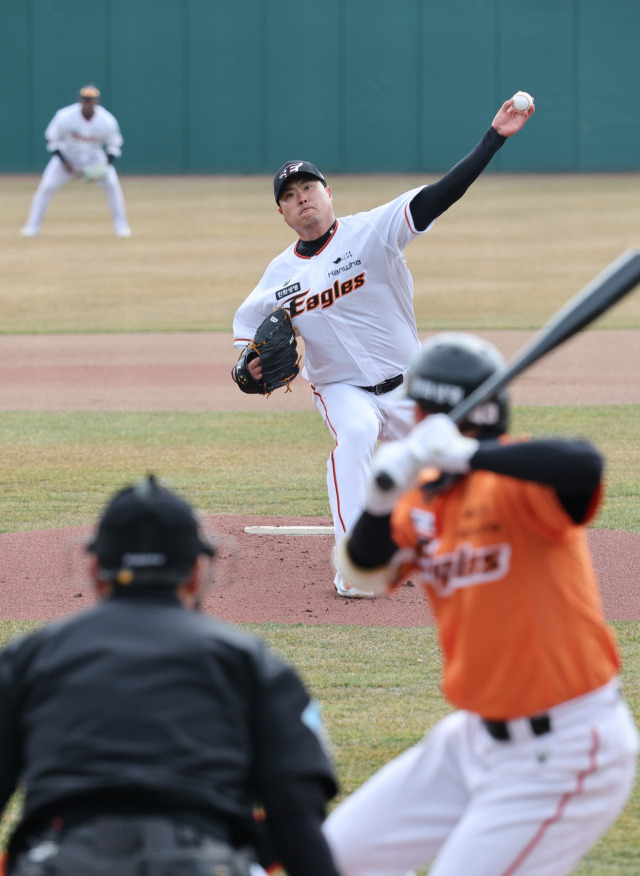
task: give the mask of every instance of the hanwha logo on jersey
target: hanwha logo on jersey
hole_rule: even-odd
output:
[[[341,265],[337,268],[327,272],[327,276],[330,278],[337,276],[341,273],[345,273],[361,265],[361,260],[357,258],[354,260],[347,263],[341,264],[342,259],[340,258],[333,262],[337,264]]]
[[[432,555],[437,543],[433,543],[427,553],[418,557],[418,565],[420,569],[420,576],[424,583],[432,587],[437,595],[443,597],[451,596],[458,589],[490,583],[504,578],[510,572],[511,546],[506,543],[477,546],[467,543],[457,546],[454,552]]]

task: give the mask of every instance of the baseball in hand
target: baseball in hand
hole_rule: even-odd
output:
[[[513,107],[516,112],[523,113],[527,111],[533,102],[532,96],[526,92],[522,91],[518,91],[513,97]]]

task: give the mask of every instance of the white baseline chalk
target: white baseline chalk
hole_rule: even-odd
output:
[[[281,535],[304,536],[321,536],[334,535],[334,526],[306,525],[273,525],[271,526],[251,526],[245,527],[244,531],[249,534],[256,535]]]

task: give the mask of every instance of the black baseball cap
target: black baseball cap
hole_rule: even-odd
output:
[[[326,188],[327,184],[325,178],[315,165],[307,161],[301,160],[295,161],[288,161],[279,169],[274,178],[274,194],[276,203],[279,203],[280,192],[288,179],[295,175],[299,175],[303,174],[317,179],[321,181]]]
[[[154,476],[150,475],[136,485],[130,486],[116,493],[108,503],[98,524],[94,538],[87,545],[87,551],[96,555],[101,569],[101,577],[120,585],[137,585],[141,584],[177,586],[188,573],[199,555],[215,556],[215,546],[202,539],[199,523],[191,507],[173,492],[159,485]]]

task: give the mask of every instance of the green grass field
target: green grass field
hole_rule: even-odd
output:
[[[325,461],[333,443],[316,412],[263,413],[258,417],[242,412],[163,413],[75,412],[15,412],[5,412],[0,419],[0,483],[3,489],[1,532],[91,524],[114,486],[136,478],[146,471],[155,471],[188,496],[203,513],[244,513],[291,516],[329,516],[325,484]],[[640,429],[640,406],[622,405],[609,407],[593,406],[574,408],[543,407],[515,408],[512,429],[519,433],[550,434],[568,433],[589,438],[600,446],[607,459],[607,500],[596,523],[601,528],[640,532],[640,449],[636,437]],[[274,460],[286,461],[287,470],[296,472],[289,483],[282,478],[282,465],[273,465]]]
[[[63,189],[54,200],[39,240],[18,238],[37,178],[6,177],[3,181],[3,210],[0,220],[0,351],[3,333],[201,330],[229,331],[234,310],[252,287],[270,258],[290,242],[291,236],[276,214],[267,178],[135,178],[122,180],[135,236],[127,241],[113,238],[102,192],[80,184]],[[324,516],[329,512],[325,489],[325,460],[331,441],[315,413],[264,414],[259,419],[242,414],[27,412],[16,410],[0,416],[1,533],[91,523],[113,488],[150,470],[159,472],[206,513]],[[640,176],[483,177],[431,233],[406,251],[416,282],[416,310],[421,328],[535,328],[618,254],[640,240]],[[448,709],[439,692],[439,657],[433,629],[416,629],[263,625],[250,628],[296,665],[323,706],[344,796],[386,761],[417,740]],[[597,442],[607,456],[607,498],[596,526],[640,532],[639,405],[572,408],[519,408],[514,411],[514,431],[580,434]],[[627,876],[640,870],[640,792],[637,788],[622,818],[575,871],[580,876]],[[425,180],[390,176],[331,180],[339,215],[371,207]],[[640,634],[638,621],[614,623],[624,660],[624,688],[636,718],[640,722]],[[640,295],[635,295],[600,322],[601,328],[640,328]],[[0,622],[0,642],[29,626],[6,619]],[[5,838],[20,805],[16,797],[4,815],[0,836]],[[283,485],[282,470],[297,473],[290,485]]]
[[[266,640],[278,653],[295,665],[321,704],[325,721],[332,743],[336,766],[341,786],[340,799],[353,790],[388,760],[418,741],[426,730],[450,710],[439,691],[440,660],[434,628],[405,629],[264,624],[243,627]],[[589,854],[575,872],[581,876],[630,876],[640,868],[640,849],[637,841],[640,818],[640,795],[636,792],[620,819],[607,835]],[[624,690],[636,719],[640,717],[640,632],[636,622],[613,623],[625,663]],[[19,814],[19,797],[14,797],[0,826],[0,844]],[[30,627],[27,623],[0,622],[0,642]]]
[[[38,240],[25,240],[17,236],[27,214],[37,177],[3,177],[3,210],[0,215],[0,333],[22,332],[230,330],[235,309],[256,284],[269,261],[295,239],[276,211],[270,179],[263,177],[124,178],[123,185],[134,236],[129,241],[114,238],[102,190],[79,182],[68,184],[54,197]],[[415,282],[415,307],[419,328],[532,328],[541,326],[565,301],[622,252],[640,241],[640,174],[580,176],[482,176],[423,238],[411,243],[405,254]],[[331,181],[337,216],[371,208],[429,180],[419,176],[341,176]],[[640,298],[637,294],[601,320],[602,327],[640,328]]]

